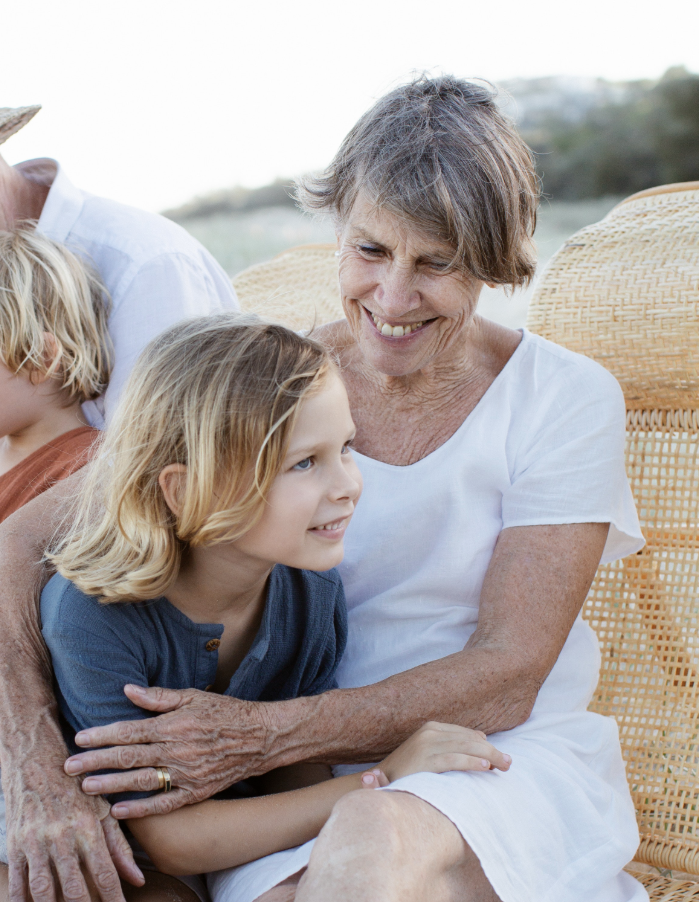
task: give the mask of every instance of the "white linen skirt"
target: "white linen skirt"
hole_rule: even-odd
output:
[[[639,839],[614,720],[589,712],[534,714],[523,726],[488,737],[497,748],[513,757],[509,772],[427,774],[421,773],[398,780],[382,791],[406,791],[428,802],[454,823],[479,859],[485,873],[502,902],[647,902],[648,896],[643,886],[621,870],[634,856]],[[243,866],[210,874],[207,882],[213,902],[249,902],[307,865],[314,840],[300,847],[275,854]]]

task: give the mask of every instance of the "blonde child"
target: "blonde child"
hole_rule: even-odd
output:
[[[335,366],[321,345],[279,326],[226,314],[176,325],[152,343],[137,363],[86,483],[82,507],[67,538],[50,557],[58,571],[41,594],[42,631],[51,654],[67,742],[74,749],[74,732],[97,725],[148,716],[125,697],[125,683],[208,690],[252,701],[273,701],[335,689],[335,671],[346,642],[347,623],[343,588],[334,567],[343,557],[343,538],[361,491],[361,478],[349,448],[355,433],[345,390]],[[161,815],[127,821],[134,838],[161,874],[148,873],[152,898],[172,890],[163,874],[180,876],[199,894],[202,886],[184,876],[231,867],[308,840],[317,834],[342,794],[384,782],[378,771],[332,779],[325,766],[301,764],[231,790],[229,798],[212,800]],[[418,770],[484,769],[494,751],[481,734],[455,727],[420,732],[380,764],[387,781]],[[176,775],[156,768],[144,794],[159,790],[178,792]]]
[[[80,405],[100,395],[108,381],[112,360],[107,328],[109,305],[106,291],[98,279],[70,250],[30,228],[0,233],[0,521],[59,480],[70,475],[86,463],[98,432],[88,426]]]

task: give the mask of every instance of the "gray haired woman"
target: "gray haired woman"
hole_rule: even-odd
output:
[[[347,556],[341,567],[350,613],[350,639],[339,673],[340,689],[319,697],[255,705],[195,691],[127,690],[134,702],[162,715],[133,725],[98,728],[81,737],[83,747],[116,746],[83,753],[65,764],[68,773],[127,767],[135,771],[89,778],[84,787],[90,794],[157,786],[156,766],[168,766],[174,791],[116,806],[117,818],[141,816],[204,798],[242,777],[301,760],[330,762],[341,770],[380,758],[429,719],[481,729],[512,762],[508,770],[406,776],[382,791],[353,793],[340,802],[316,841],[210,877],[213,902],[329,902],[482,902],[633,902],[647,898],[644,889],[621,870],[634,854],[638,838],[614,721],[586,711],[597,680],[599,654],[594,634],[578,615],[598,564],[638,551],[643,543],[624,469],[624,402],[616,381],[600,366],[526,332],[510,330],[479,317],[476,308],[483,284],[522,285],[535,273],[532,244],[538,188],[530,153],[483,86],[446,77],[419,79],[384,96],[353,128],[325,175],[301,187],[305,206],[330,212],[336,223],[344,320],[318,331],[339,356],[357,430],[354,448],[366,489],[346,539]],[[25,561],[15,548],[12,568],[3,564],[3,577],[20,596]],[[33,620],[26,603],[1,627],[17,636]],[[23,520],[23,529],[39,536],[46,507],[37,506]],[[39,679],[25,659],[12,679],[36,685]],[[34,712],[23,722],[51,750]]]

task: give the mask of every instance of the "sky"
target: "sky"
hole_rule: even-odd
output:
[[[587,0],[583,5],[555,0],[420,0],[295,0],[59,0],[0,0],[0,106],[44,105],[37,117],[1,148],[9,163],[40,156],[57,157],[74,183],[87,190],[155,211],[179,205],[197,195],[238,184],[253,186],[324,167],[355,120],[381,95],[419,70],[498,80],[555,75],[604,77],[613,80],[659,77],[669,66],[680,65],[699,73],[699,3],[695,0]]]

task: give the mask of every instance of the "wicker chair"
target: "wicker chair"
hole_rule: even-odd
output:
[[[553,341],[598,360],[618,378],[627,400],[627,467],[647,543],[639,554],[599,569],[583,613],[598,634],[602,648],[602,673],[592,709],[617,719],[641,836],[639,852],[628,870],[646,886],[653,902],[699,902],[699,435],[699,182],[643,191],[616,207],[605,219],[576,233],[558,252],[543,275],[530,306],[528,328]],[[296,328],[341,317],[333,246],[292,248],[272,261],[242,272],[234,281],[244,307],[269,313],[269,299],[289,301],[281,319]]]
[[[583,613],[597,633],[603,650],[602,672],[592,709],[617,719],[641,836],[636,863],[628,869],[645,884],[653,900],[699,900],[699,472],[699,182],[642,191],[616,207],[603,220],[580,231],[566,242],[545,270],[529,309],[528,328],[549,339],[595,359],[617,376],[627,402],[627,467],[647,544],[639,554],[599,569]]]
[[[275,320],[295,329],[307,329],[314,325],[320,325],[343,317],[338,284],[338,265],[334,244],[309,244],[284,251],[268,262],[252,266],[238,274],[232,281],[243,309]]]

